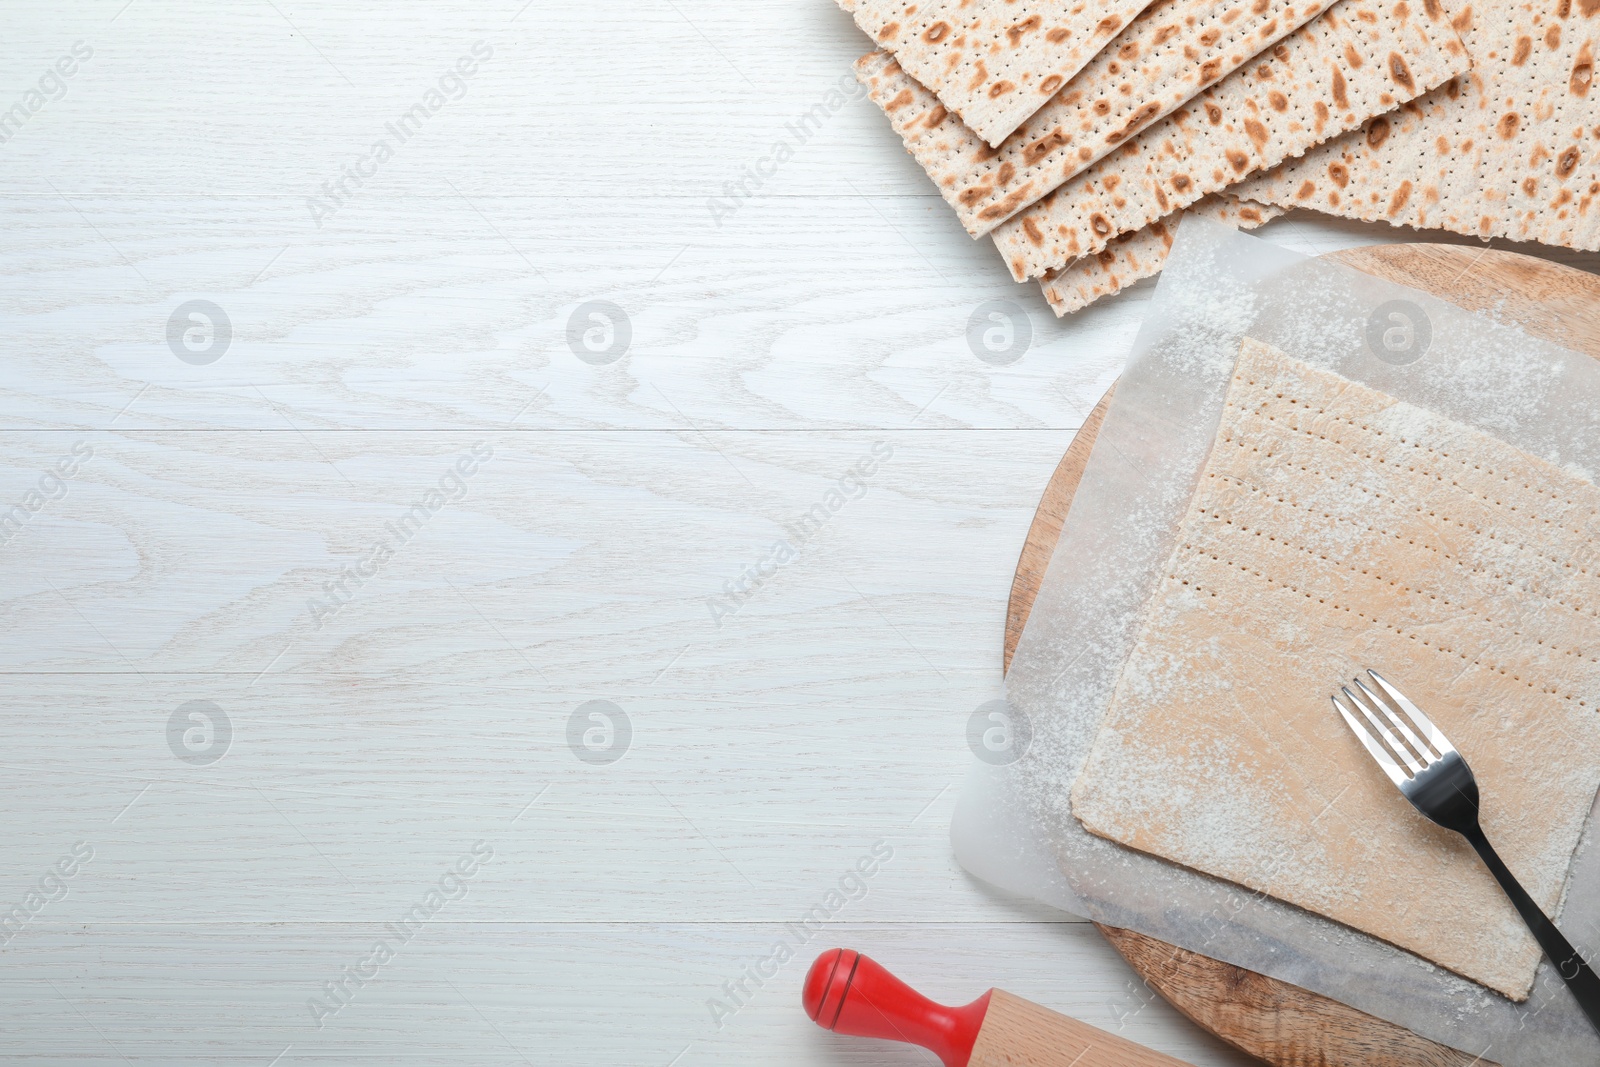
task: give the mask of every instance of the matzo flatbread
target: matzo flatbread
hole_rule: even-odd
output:
[[[1328,697],[1363,667],[1376,669],[1416,700],[1470,763],[1482,793],[1482,826],[1538,906],[1555,913],[1600,780],[1600,582],[1592,565],[1600,532],[1600,490],[1592,483],[1477,430],[1246,339],[1213,445],[1107,712],[1071,794],[1073,812],[1089,831],[1292,903],[1390,942],[1520,1001],[1527,996],[1542,953],[1512,905],[1465,840],[1417,815],[1334,713]]]
[[[1360,131],[1331,142],[1250,183],[1248,195],[1363,220],[1446,229],[1467,235],[1536,241],[1590,251],[1600,249],[1600,92],[1594,85],[1594,63],[1600,48],[1600,0],[1563,0],[1541,4],[1501,0],[1454,5],[1455,24],[1473,61],[1473,70],[1392,115],[1375,118]]]
[[[913,155],[974,237],[984,235],[1263,50],[1324,11],[1334,0],[1156,0],[1049,101],[995,149],[962,123],[887,52],[877,51],[857,62],[857,74]]]
[[[1184,212],[1177,212],[1137,231],[1119,236],[1097,254],[1081,258],[1063,268],[1048,272],[1040,282],[1041,289],[1058,318],[1077,311],[1142,279],[1153,276],[1161,271],[1173,242],[1178,224],[1184,214],[1199,214],[1242,230],[1254,229],[1285,213],[1283,208],[1239,199],[1226,193],[1203,198]]]
[[[893,53],[906,72],[937,95],[943,104],[989,144],[996,146],[1050,99],[1145,8],[1151,0],[924,0],[908,4],[902,0],[851,0],[846,6],[859,26],[883,48]]]
[[[994,231],[992,235],[1017,281],[1026,280],[1101,250],[1115,235],[1136,230],[1262,169],[1271,167],[1437,86],[1468,68],[1467,53],[1434,0],[1414,9],[1406,0],[1341,0],[1320,17],[1282,41],[1266,55],[1235,72]]]

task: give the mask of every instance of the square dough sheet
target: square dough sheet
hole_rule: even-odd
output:
[[[1072,796],[1073,812],[1091,832],[1284,900],[1400,946],[1515,1000],[1527,998],[1541,953],[1517,914],[1464,840],[1425,821],[1400,795],[1334,713],[1328,696],[1365,666],[1376,669],[1415,700],[1469,760],[1481,787],[1484,830],[1535,900],[1554,915],[1600,776],[1600,488],[1491,436],[1246,340],[1230,386],[1221,425],[1177,536],[1176,545]]]

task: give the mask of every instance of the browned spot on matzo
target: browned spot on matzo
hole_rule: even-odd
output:
[[[1010,193],[1010,197],[983,210],[993,212],[1003,218],[1009,215],[1014,210],[1013,203],[1027,198],[1031,192],[1031,187],[1026,185]]]
[[[1042,26],[1043,19],[1036,14],[1025,18],[1006,30],[1006,36],[1012,47],[1016,48],[1026,34],[1036,31]]]
[[[1041,159],[1070,142],[1070,138],[1061,127],[1056,127],[1050,133],[1023,147],[1022,158],[1024,166],[1032,167]]]
[[[1346,81],[1341,71],[1335,69],[1332,74],[1332,95],[1335,105],[1342,111],[1349,111],[1349,101]]]
[[[1390,53],[1388,60],[1391,79],[1408,93],[1415,93],[1415,84],[1408,66],[1403,57],[1396,53]]]
[[[1591,44],[1586,40],[1575,60],[1569,82],[1569,89],[1573,95],[1582,97],[1587,95],[1593,79],[1593,61]]]
[[[1390,199],[1388,214],[1391,218],[1399,214],[1409,200],[1412,192],[1412,182],[1403,180]]]
[[[1141,129],[1154,117],[1160,105],[1156,102],[1151,102],[1134,113],[1122,127],[1108,135],[1108,143],[1115,144]]]

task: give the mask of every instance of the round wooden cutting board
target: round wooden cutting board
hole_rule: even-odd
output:
[[[1245,1052],[1278,1067],[1493,1067],[1486,1062],[1422,1038],[1414,1033],[1298,987],[1125,930],[1095,924],[1146,981],[1194,1022]],[[1327,257],[1378,277],[1428,292],[1471,310],[1493,310],[1501,321],[1515,322],[1532,335],[1600,358],[1600,276],[1523,255],[1469,246],[1410,244],[1358,248],[1331,254]],[[1029,531],[1012,585],[1004,644],[1004,668],[1008,668],[1112,395],[1109,390],[1083,425],[1052,476]]]

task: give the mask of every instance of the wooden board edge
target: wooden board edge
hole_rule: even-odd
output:
[[[1411,1031],[1302,988],[1199,955],[1136,932],[1094,924],[1150,987],[1195,1023],[1246,1054],[1282,1067],[1334,1067],[1338,1065],[1385,1067],[1496,1067],[1491,1063],[1425,1039]]]
[[[1067,513],[1115,390],[1114,382],[1081,426],[1053,473],[1031,523],[1014,575],[1008,606],[1003,655],[1003,673],[1008,670],[1028,615],[1038,593],[1055,546],[1060,537]]]

